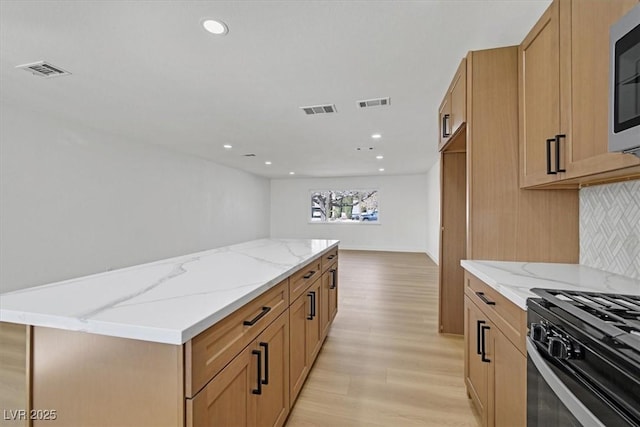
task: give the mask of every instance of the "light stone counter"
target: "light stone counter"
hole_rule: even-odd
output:
[[[178,345],[184,343],[303,267],[309,261],[337,246],[338,240],[294,239],[262,239],[99,274],[16,291],[0,295],[0,321],[47,327]]]
[[[462,260],[461,264],[463,268],[499,292],[522,309],[526,310],[526,300],[530,297],[537,297],[530,289],[535,288],[541,288],[571,290],[583,290],[607,293],[615,293],[633,295],[640,295],[640,280],[634,279],[616,274],[576,264],[544,263],[536,263],[493,261]]]

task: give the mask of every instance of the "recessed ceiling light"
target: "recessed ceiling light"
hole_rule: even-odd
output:
[[[376,159],[380,160],[384,158],[385,157],[381,155],[377,155],[379,156],[376,156]]]
[[[379,168],[380,173],[381,172],[384,172],[385,169],[383,168]]]
[[[231,145],[227,144],[226,144],[222,146],[226,149],[231,149],[232,147]]]
[[[290,174],[288,175],[293,175],[296,173],[292,171],[288,173]]]
[[[270,165],[273,163],[270,161],[265,161],[265,165]]]
[[[376,134],[372,134],[371,137],[374,139],[379,139],[383,136],[381,134],[377,133]]]
[[[228,27],[224,22],[216,20],[210,19],[205,19],[202,23],[205,30],[213,34],[218,35],[226,35],[228,32]]]

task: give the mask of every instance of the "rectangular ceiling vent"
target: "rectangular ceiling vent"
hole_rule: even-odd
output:
[[[47,78],[59,76],[71,75],[71,73],[59,67],[51,65],[51,64],[44,61],[38,61],[38,62],[20,65],[15,68],[23,69],[37,76]]]
[[[361,108],[377,106],[386,106],[390,104],[390,97],[387,97],[383,98],[373,99],[367,100],[357,101],[358,106]]]
[[[329,113],[333,113],[337,112],[337,110],[334,104],[329,104],[331,105],[320,105],[314,106],[300,107],[307,115],[324,114]]]

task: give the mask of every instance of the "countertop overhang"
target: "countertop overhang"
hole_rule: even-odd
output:
[[[474,260],[461,260],[461,266],[524,310],[527,310],[527,299],[531,297],[539,297],[530,290],[537,288],[587,291],[633,295],[640,295],[640,280],[577,264],[547,263],[496,261]]]
[[[0,321],[54,328],[177,345],[181,345],[297,271],[310,261],[336,247],[340,241],[317,239],[261,239],[112,271],[11,292],[0,295]]]

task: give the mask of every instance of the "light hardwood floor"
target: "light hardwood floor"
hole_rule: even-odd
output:
[[[340,250],[339,262],[339,310],[323,348],[289,417],[286,427],[319,426],[343,427],[354,426],[479,426],[466,392],[463,377],[463,337],[438,334],[438,267],[424,254]]]

